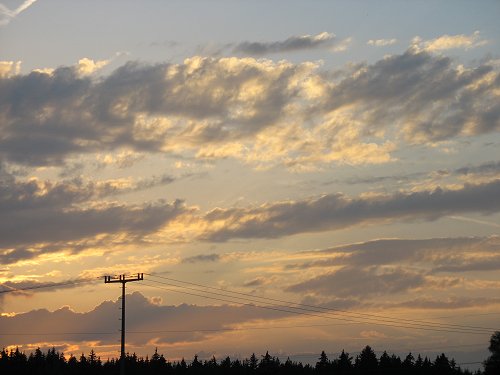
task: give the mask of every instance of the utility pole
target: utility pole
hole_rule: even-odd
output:
[[[138,273],[137,276],[128,276],[128,277],[124,274],[117,276],[105,276],[105,283],[122,283],[122,292],[121,325],[121,342],[120,365],[120,375],[125,375],[125,285],[127,282],[138,281],[143,280],[143,273]]]

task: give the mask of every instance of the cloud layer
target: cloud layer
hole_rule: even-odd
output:
[[[327,249],[303,253],[305,261],[289,261],[283,268],[284,277],[290,270],[294,272],[299,270],[302,275],[301,280],[292,281],[285,290],[301,296],[306,295],[319,301],[335,301],[343,297],[369,305],[376,305],[385,309],[400,308],[433,309],[450,309],[480,307],[499,304],[499,299],[491,296],[490,292],[498,286],[497,282],[482,280],[478,272],[496,272],[500,267],[498,252],[500,248],[500,238],[496,236],[483,238],[479,237],[439,238],[423,239],[384,239],[338,246]],[[393,302],[394,296],[400,302]],[[446,298],[441,294],[444,290]]]
[[[33,72],[27,75],[7,76],[0,80],[1,156],[6,161],[26,165],[62,165],[68,157],[100,151],[125,149],[140,152],[186,155],[204,159],[234,158],[259,166],[282,164],[297,169],[332,163],[382,163],[390,161],[392,152],[405,142],[411,144],[437,142],[498,131],[500,124],[500,110],[498,95],[500,80],[497,68],[486,63],[470,68],[457,67],[449,58],[411,49],[403,54],[391,56],[370,65],[363,64],[334,72],[321,72],[316,64],[308,63],[296,64],[249,58],[211,58],[193,57],[180,64],[160,64],[152,66],[129,63],[115,70],[111,75],[97,79],[82,73],[82,69],[95,69],[98,63],[89,64],[85,60],[75,67],[61,67],[50,73]]]
[[[127,345],[131,346],[160,345],[195,342],[202,340],[219,330],[227,329],[237,324],[261,319],[275,319],[286,315],[277,311],[265,310],[249,306],[234,306],[230,305],[212,306],[200,306],[183,304],[178,306],[161,306],[152,302],[137,291],[127,296]],[[44,309],[34,310],[12,316],[0,316],[0,327],[2,334],[0,341],[0,346],[5,347],[12,343],[13,337],[19,345],[49,341],[54,342],[71,343],[84,341],[93,342],[95,346],[115,344],[118,336],[117,332],[120,301],[105,301],[92,310],[84,313],[77,313],[66,307],[51,312]]]
[[[120,186],[110,183],[99,184],[94,182],[85,183],[79,179],[67,180],[54,183],[35,180],[20,181],[0,167],[0,216],[2,243],[0,251],[0,259],[4,264],[33,258],[42,254],[61,250],[65,248],[71,252],[78,252],[80,240],[92,240],[95,246],[99,241],[94,241],[100,236],[102,241],[106,236],[111,236],[107,241],[138,241],[148,235],[155,232],[172,220],[187,212],[182,201],[176,200],[170,204],[164,201],[141,204],[127,204],[103,200],[107,196],[121,191]],[[130,187],[125,186],[125,191]]]
[[[240,43],[234,47],[233,52],[251,55],[264,55],[276,53],[281,53],[292,52],[302,50],[307,50],[320,48],[332,45],[335,39],[335,35],[325,32],[316,35],[292,36],[283,41],[267,42],[244,42]]]
[[[214,209],[204,217],[205,221],[214,225],[202,235],[203,239],[213,241],[224,241],[235,238],[275,238],[299,233],[336,230],[356,225],[400,221],[435,220],[447,215],[471,212],[490,214],[500,211],[500,206],[495,198],[500,194],[500,180],[495,180],[484,184],[466,185],[456,190],[447,190],[439,189],[418,192],[398,193],[369,197],[351,198],[341,194],[334,194],[298,201],[289,201],[272,203],[253,208]]]

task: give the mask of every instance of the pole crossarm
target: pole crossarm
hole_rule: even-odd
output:
[[[110,276],[104,276],[104,282],[107,283],[123,283],[135,281],[139,281],[144,279],[143,274],[144,273],[137,273],[137,275],[135,276],[128,276],[124,274],[120,275]]]
[[[121,342],[120,365],[120,374],[125,375],[125,284],[128,282],[139,281],[143,280],[143,273],[137,273],[137,275],[128,276],[124,274],[120,275],[110,276],[104,276],[104,283],[122,283],[122,301],[121,316]]]

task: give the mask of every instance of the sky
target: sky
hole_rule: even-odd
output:
[[[103,359],[119,356],[120,285],[103,283],[103,275],[144,273],[144,281],[127,283],[127,350],[144,356],[157,350],[169,358],[248,357],[253,351],[313,361],[323,349],[333,357],[344,348],[354,354],[366,345],[393,352],[450,353],[462,364],[486,359],[489,336],[500,327],[500,24],[500,3],[460,1],[115,1],[1,1],[0,7],[0,289],[0,346],[28,351],[53,346],[67,354],[94,349]]]

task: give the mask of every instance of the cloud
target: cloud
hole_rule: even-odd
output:
[[[215,262],[220,260],[220,256],[219,255],[214,253],[215,254],[202,254],[190,257],[184,258],[181,263],[188,263],[209,262]]]
[[[0,80],[0,157],[7,162],[28,166],[63,166],[69,157],[97,152],[110,155],[120,152],[135,155],[153,153],[205,159],[233,158],[261,169],[282,165],[297,171],[309,170],[333,163],[366,164],[386,163],[393,160],[392,153],[405,144],[426,144],[498,131],[500,127],[500,107],[497,94],[500,83],[498,68],[487,63],[472,68],[456,67],[451,59],[409,49],[404,54],[391,56],[370,65],[363,64],[334,71],[321,72],[317,63],[294,64],[284,61],[257,60],[252,58],[214,58],[192,57],[179,64],[147,65],[131,62],[98,79],[90,75],[81,75],[79,66],[57,68],[50,74],[32,72],[26,75],[7,76]],[[94,71],[100,63],[88,60],[83,66],[86,72]],[[13,70],[11,63],[6,69]]]
[[[194,342],[202,340],[217,333],[208,331],[204,332],[195,330],[215,330],[229,328],[233,325],[258,319],[274,319],[283,317],[285,313],[260,309],[249,306],[234,306],[230,305],[212,306],[181,305],[175,306],[161,306],[150,301],[138,292],[126,296],[127,304],[127,346],[142,346],[153,343],[159,346],[169,344]],[[66,307],[51,312],[43,309],[35,310],[10,316],[0,316],[0,327],[2,334],[0,341],[0,346],[5,347],[11,344],[13,337],[18,345],[27,345],[47,338],[52,342],[67,342],[80,343],[85,340],[97,342],[95,345],[116,344],[119,310],[121,302],[117,301],[105,301],[89,312],[77,313]],[[11,336],[11,333],[16,334],[24,334]],[[136,332],[150,332],[136,334]],[[61,332],[66,334],[57,335]]]
[[[2,238],[0,257],[4,262],[13,262],[25,259],[30,259],[43,253],[57,251],[62,247],[71,248],[77,241],[110,235],[116,236],[126,234],[127,241],[137,241],[154,232],[189,211],[180,200],[169,203],[162,201],[144,204],[122,204],[99,200],[103,197],[120,192],[120,188],[112,184],[99,185],[93,182],[85,183],[78,179],[53,183],[34,180],[20,181],[0,167],[0,234]],[[131,189],[146,188],[153,184],[166,183],[164,176],[158,181],[145,181],[146,186],[137,185]]]
[[[82,284],[83,283],[89,283],[97,280],[97,278],[92,279],[73,279],[65,280],[57,282],[40,282],[32,280],[14,281],[8,281],[0,283],[0,293],[4,294],[7,293],[28,295],[32,293],[32,290],[49,287],[48,291],[53,291],[61,289],[73,288]]]
[[[474,166],[468,166],[459,168],[455,170],[455,173],[460,174],[466,175],[473,174],[495,174],[493,175],[500,173],[500,161],[495,162],[491,161],[491,162],[484,163],[480,165]]]
[[[333,34],[326,32],[322,32],[322,33],[315,35],[294,36],[290,37],[283,41],[265,42],[244,42],[240,43],[234,47],[233,52],[240,53],[251,55],[263,55],[275,53],[281,53],[322,48],[323,47],[330,46],[335,42],[335,37]]]
[[[352,121],[358,124],[364,132],[375,135],[379,132],[392,129],[401,135],[409,144],[417,144],[447,140],[460,136],[475,135],[498,130],[500,123],[500,109],[496,92],[498,84],[498,74],[493,66],[485,65],[476,68],[461,70],[453,66],[449,57],[433,56],[426,52],[417,52],[410,50],[401,55],[389,56],[372,65],[358,67],[351,77],[343,79],[336,85],[332,85],[328,95],[324,96],[324,110],[339,113],[348,106],[352,106],[353,110],[345,113]],[[476,102],[476,94],[482,96],[482,102]]]
[[[366,43],[369,45],[379,47],[384,47],[390,45],[392,45],[397,43],[397,39],[391,38],[393,39],[371,39]]]
[[[111,59],[103,60],[94,60],[86,57],[79,59],[77,63],[68,68],[72,70],[76,77],[83,77],[91,75],[96,72],[100,70],[106,66],[115,59],[120,57],[127,53],[117,52]],[[48,75],[52,75],[57,70],[54,68],[36,68],[31,71],[32,73],[36,73]]]
[[[117,154],[113,154],[97,155],[97,164],[98,168],[103,168],[107,166],[112,166],[116,168],[123,169],[128,168],[132,166],[137,162],[144,159],[145,155],[141,153],[135,153],[128,150],[121,152]]]
[[[204,220],[210,227],[199,238],[210,241],[225,241],[235,238],[276,238],[293,234],[343,229],[355,225],[395,221],[436,220],[444,216],[468,212],[477,212],[489,215],[500,210],[496,197],[500,194],[500,179],[488,183],[475,185],[464,185],[461,189],[451,190],[438,189],[411,193],[405,192],[369,197],[351,198],[339,193],[298,201],[289,201],[265,204],[259,207],[247,208],[215,209],[205,215]]]
[[[265,278],[261,277],[258,277],[251,280],[245,281],[243,284],[243,286],[248,287],[256,287],[264,285],[268,283],[270,281]]]
[[[83,284],[88,284],[97,281],[97,278],[87,278],[85,279],[82,278],[78,279],[70,279],[57,282],[40,282],[30,279],[13,281],[9,280],[0,283],[0,311],[1,309],[4,298],[8,296],[21,296],[30,297],[34,291],[45,291],[52,292],[57,290],[74,288],[82,285]],[[12,278],[12,275],[8,276]],[[1,263],[6,264],[2,261]]]
[[[316,295],[322,295],[344,297],[363,297],[399,293],[420,287],[426,283],[424,275],[400,268],[395,268],[388,270],[382,272],[375,267],[370,267],[364,269],[345,267],[335,272],[329,273],[301,282],[292,285],[286,288],[286,291],[297,293],[303,293],[307,292]]]
[[[417,239],[380,239],[364,242],[337,246],[327,249],[303,252],[307,260],[283,265],[285,270],[334,269],[345,266],[353,268],[358,268],[374,266],[396,266],[419,267],[431,274],[442,272],[457,272],[471,270],[486,270],[498,268],[498,260],[496,254],[500,249],[500,239],[496,236],[489,237],[468,237]]]
[[[32,4],[36,2],[36,0],[25,0],[21,5],[14,10],[12,10],[8,9],[5,5],[1,4],[0,5],[0,26],[4,26],[10,23],[10,21],[14,19],[16,17],[22,12],[29,8]]]
[[[412,42],[414,47],[426,50],[432,52],[461,48],[466,49],[470,49],[475,48],[486,45],[489,41],[481,39],[480,32],[476,30],[473,34],[469,35],[462,34],[456,35],[444,35],[434,39],[426,41],[422,41],[422,39],[418,37],[414,38]]]
[[[371,185],[389,182],[393,184],[404,185],[410,185],[414,183],[418,180],[420,185],[422,184],[422,180],[428,179],[434,181],[447,177],[477,176],[496,178],[500,173],[500,162],[491,161],[477,165],[468,165],[463,167],[452,169],[443,169],[426,172],[419,172],[398,174],[378,175],[376,176],[372,175],[356,176],[343,179],[336,179],[323,182],[323,185],[328,186],[336,184],[344,184],[353,185],[364,184]]]
[[[351,44],[353,40],[353,38],[351,37],[349,37],[342,40],[341,40],[332,47],[331,50],[334,52],[342,52],[346,51]]]
[[[111,61],[107,60],[103,60],[95,61],[91,59],[87,58],[83,58],[78,61],[77,70],[80,75],[89,75],[93,73],[98,70],[99,70],[106,66]]]
[[[437,267],[432,270],[435,273],[440,273],[444,272],[451,273],[459,273],[477,271],[495,271],[500,269],[500,256],[490,256],[479,260],[475,259],[454,259],[447,264],[449,265],[444,265]]]
[[[284,62],[277,63],[235,58],[214,59],[195,57],[179,65],[166,64],[148,67],[130,63],[120,68],[104,80],[96,82],[87,76],[81,77],[75,68],[58,68],[50,75],[33,72],[28,75],[0,83],[0,91],[6,100],[3,106],[6,121],[1,129],[4,136],[2,143],[2,154],[14,162],[31,165],[62,164],[66,155],[127,148],[139,151],[176,153],[181,150],[194,150],[203,144],[212,145],[236,141],[249,137],[274,124],[283,114],[288,103],[298,94],[292,83],[315,67],[308,65],[294,65]],[[17,96],[18,90],[41,94]]]
[[[425,298],[433,298],[433,304],[446,308],[448,301],[439,297],[442,290],[448,290],[448,296],[452,288],[460,289],[463,298],[473,291],[474,295],[466,298],[477,297],[480,292],[490,290],[494,286],[488,282],[489,276],[481,277],[481,272],[497,271],[500,267],[500,260],[498,254],[500,247],[500,238],[497,236],[485,237],[434,238],[426,239],[383,239],[337,246],[327,249],[301,253],[305,261],[283,264],[284,273],[297,270],[302,274],[301,278],[285,290],[296,293],[308,293],[318,298],[327,298],[331,295],[341,297],[362,298],[365,302],[373,300],[376,304],[376,296],[383,294],[393,294],[416,288],[425,292]],[[475,272],[466,278],[463,272]],[[475,302],[471,302],[461,307],[471,307]],[[291,259],[300,259],[300,253]],[[455,276],[460,272],[460,277]]]
[[[460,297],[452,296],[444,299],[424,298],[418,298],[411,300],[389,304],[385,304],[384,307],[388,308],[392,307],[399,308],[430,309],[448,309],[452,310],[459,309],[464,309],[474,307],[482,307],[500,304],[500,298],[490,297]]]
[[[16,75],[20,73],[21,63],[21,61],[13,62],[15,61],[0,61],[0,79],[7,78]]]

